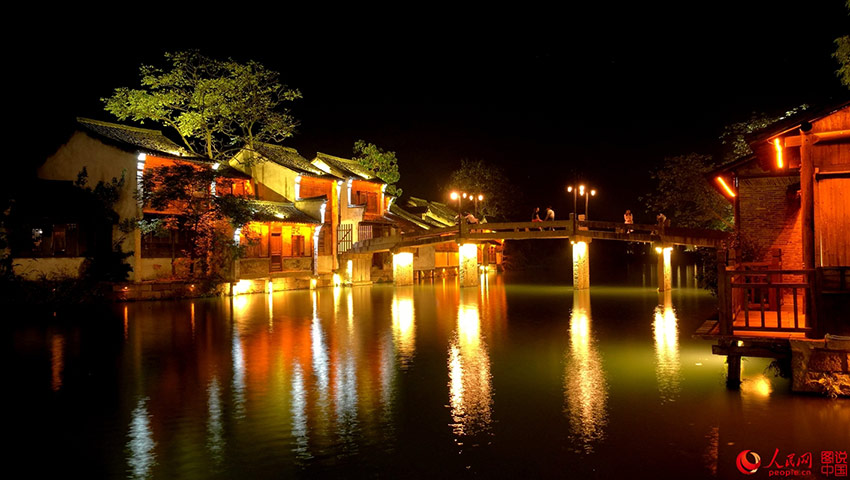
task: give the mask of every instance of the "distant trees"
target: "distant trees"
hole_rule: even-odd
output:
[[[699,228],[730,229],[733,225],[732,205],[706,181],[704,175],[717,166],[710,155],[690,153],[666,158],[661,166],[650,173],[656,183],[655,190],[640,198],[645,204],[647,212],[655,214],[663,212],[675,226]]]
[[[833,56],[839,64],[839,67],[836,73],[843,85],[850,89],[850,35],[845,35],[835,40],[836,50]],[[847,0],[846,5],[847,9],[850,10],[850,0]]]
[[[120,120],[151,121],[174,130],[191,152],[219,160],[227,160],[241,148],[253,149],[256,142],[280,142],[292,135],[297,123],[284,107],[286,103],[302,97],[301,93],[280,83],[278,73],[267,69],[256,61],[240,63],[230,59],[222,61],[205,56],[195,50],[164,54],[168,68],[143,65],[140,69],[140,88],[118,87],[110,97],[102,99],[106,110]]]
[[[483,194],[484,198],[478,205],[479,216],[500,217],[510,215],[513,211],[518,199],[518,193],[502,168],[488,163],[483,160],[476,160],[462,159],[460,168],[452,172],[450,176],[450,188],[455,191],[473,194]],[[471,206],[467,209],[472,210]]]
[[[388,184],[386,193],[396,196],[401,196],[403,190],[395,185],[400,179],[400,174],[398,168],[398,162],[395,152],[390,151],[386,151],[375,145],[361,140],[357,140],[354,145],[353,152],[353,158],[363,167],[374,173],[377,177]]]

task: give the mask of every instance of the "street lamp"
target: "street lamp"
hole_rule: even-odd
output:
[[[572,192],[574,197],[573,212],[573,232],[576,228],[577,214],[577,198],[578,190],[572,186],[567,186],[567,192]],[[579,188],[583,191],[584,187],[582,184]]]
[[[587,192],[583,192],[580,194],[585,195],[586,202],[585,215],[585,221],[589,221],[588,210],[589,202],[589,198],[596,195],[596,189],[592,189]]]
[[[474,196],[472,195],[469,196],[472,197],[474,201],[475,217],[478,218],[478,203],[479,201],[483,201],[484,198],[483,194],[479,194]]]

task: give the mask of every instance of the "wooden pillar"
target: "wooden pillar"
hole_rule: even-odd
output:
[[[813,220],[814,214],[813,206],[814,202],[813,193],[814,168],[812,155],[813,137],[810,133],[811,125],[806,122],[800,129],[800,152],[801,160],[800,175],[801,197],[801,218],[803,258],[803,266],[807,269],[815,268],[814,253],[814,224]]]
[[[740,388],[741,380],[741,355],[727,355],[727,368],[728,366],[726,385],[728,389],[736,390]]]
[[[575,290],[580,290],[589,289],[590,284],[589,273],[589,250],[590,238],[576,237],[572,242],[573,279],[573,286]]]
[[[459,271],[459,279],[461,287],[474,286],[479,286],[478,249],[476,244],[468,244],[459,245],[458,265]]]
[[[733,322],[732,313],[731,292],[728,291],[727,273],[726,269],[727,265],[727,250],[718,247],[716,260],[717,266],[717,288],[718,306],[720,333],[723,335],[731,335]]]

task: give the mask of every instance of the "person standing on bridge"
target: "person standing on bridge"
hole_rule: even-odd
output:
[[[555,221],[555,213],[551,206],[548,206],[546,212],[546,216],[544,220],[545,221]],[[549,229],[554,231],[554,228]]]
[[[630,210],[627,209],[624,215],[624,223],[627,225],[632,225],[633,223],[633,216]],[[626,227],[625,230],[626,233],[631,233],[633,230],[630,228]]]
[[[658,227],[658,234],[663,234],[664,232],[665,227],[668,226],[668,222],[667,218],[663,213],[659,213],[656,218]]]

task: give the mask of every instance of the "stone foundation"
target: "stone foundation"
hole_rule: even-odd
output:
[[[827,336],[824,340],[791,340],[792,360],[792,389],[796,392],[812,392],[819,393],[833,397],[838,396],[850,396],[850,337]]]

